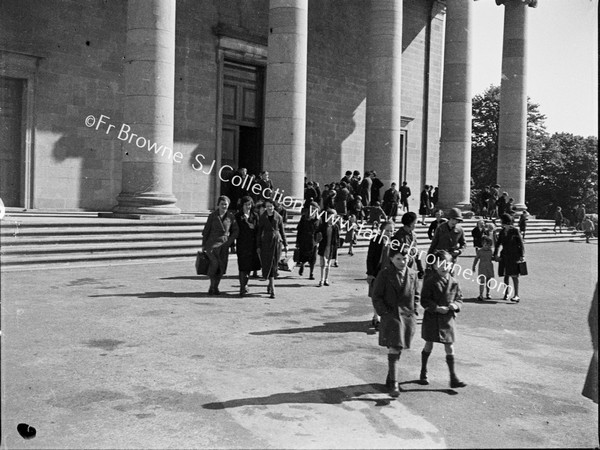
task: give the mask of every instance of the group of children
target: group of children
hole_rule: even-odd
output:
[[[379,329],[379,345],[388,348],[388,370],[386,385],[392,398],[400,396],[399,383],[399,363],[402,350],[410,348],[416,329],[417,306],[419,302],[425,310],[420,334],[425,342],[421,355],[421,367],[419,383],[423,385],[429,384],[427,366],[434,342],[444,344],[451,388],[461,388],[467,385],[456,376],[454,364],[455,318],[462,306],[462,294],[457,281],[451,276],[452,258],[448,252],[440,249],[434,253],[435,261],[432,265],[433,270],[424,278],[420,291],[417,272],[408,267],[410,257],[406,249],[389,248],[389,263],[379,271],[375,279],[371,296],[374,308],[381,317]]]

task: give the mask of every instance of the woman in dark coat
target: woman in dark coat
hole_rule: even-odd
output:
[[[399,361],[402,349],[410,348],[416,327],[417,306],[420,298],[417,273],[408,267],[409,258],[407,250],[390,249],[390,263],[379,272],[375,281],[372,298],[373,306],[381,317],[381,324],[379,334],[379,345],[388,348],[388,374],[385,385],[390,389],[390,395],[396,398],[399,394],[398,383],[398,371]]]
[[[321,233],[321,239],[318,248],[318,255],[320,256],[321,274],[321,278],[318,286],[329,286],[329,274],[331,261],[337,257],[337,248],[339,243],[340,223],[335,219],[336,213],[334,209],[326,209],[326,220],[322,220],[318,229],[318,233]],[[335,221],[335,225],[331,223]]]
[[[240,286],[240,298],[248,293],[247,285],[250,273],[261,268],[259,258],[256,249],[256,236],[258,224],[258,215],[252,211],[253,207],[253,202],[250,196],[245,196],[240,199],[241,206],[235,217],[239,229],[239,233],[236,242],[236,250],[238,263]]]
[[[429,214],[430,206],[429,189],[429,185],[425,185],[423,190],[420,195],[420,200],[419,213],[422,217],[422,224],[425,225],[425,217]]]
[[[220,196],[217,200],[217,209],[209,215],[205,226],[202,233],[203,239],[203,249],[206,253],[210,261],[208,270],[208,274],[210,281],[209,295],[219,295],[220,292],[218,288],[221,278],[225,275],[228,263],[229,248],[237,237],[238,233],[238,227],[234,215],[228,209],[230,202],[229,198],[225,196]]]
[[[450,374],[450,387],[455,388],[463,387],[467,385],[459,380],[454,369],[455,317],[460,310],[462,303],[462,293],[457,281],[451,276],[452,262],[452,256],[444,250],[437,250],[434,254],[435,258],[434,269],[424,280],[421,295],[421,305],[425,310],[422,325],[422,338],[426,341],[422,353],[422,364],[420,378],[420,384],[429,384],[427,377],[427,362],[433,348],[433,342],[444,343],[446,354],[446,359]]]
[[[270,294],[270,298],[275,298],[274,289],[274,279],[278,274],[278,265],[281,255],[281,244],[287,252],[287,242],[282,218],[275,210],[273,199],[266,199],[265,204],[266,210],[259,218],[257,234],[257,252],[260,256],[263,278],[268,279],[267,293]]]
[[[380,270],[389,264],[389,259],[390,243],[394,234],[395,223],[392,221],[386,221],[381,224],[379,232],[379,236],[370,240],[366,261],[367,269],[368,296],[372,299],[374,286],[374,282]],[[380,317],[375,307],[371,323],[375,330],[379,330],[380,321]]]
[[[298,263],[300,264],[299,275],[303,276],[304,266],[305,262],[309,264],[310,272],[309,280],[314,280],[314,267],[316,262],[317,248],[318,243],[316,237],[320,221],[316,216],[319,208],[317,203],[312,202],[302,210],[302,215],[297,228],[296,246],[299,254]]]
[[[504,283],[507,287],[504,294],[504,300],[507,300],[509,296],[509,277],[512,278],[514,286],[514,295],[510,300],[516,303],[520,301],[519,294],[519,267],[518,263],[524,259],[524,245],[519,229],[513,226],[513,217],[504,213],[501,217],[502,229],[499,233],[495,244],[494,255],[494,259],[500,262],[498,270],[500,276],[504,276]],[[501,246],[502,250],[498,260],[498,253]]]

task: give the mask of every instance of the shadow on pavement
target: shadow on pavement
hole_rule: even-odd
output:
[[[488,299],[481,301],[477,300],[477,298],[464,298],[462,299],[463,303],[471,303],[485,305],[485,304],[489,305],[493,305],[501,303],[502,304],[507,304],[511,302],[505,301],[497,301],[489,299]]]
[[[345,402],[356,401],[373,402],[375,406],[386,406],[396,399],[389,397],[360,397],[365,395],[376,394],[378,395],[387,393],[387,388],[382,384],[372,383],[374,384],[347,385],[335,388],[319,389],[300,392],[290,392],[274,394],[263,397],[255,397],[230,400],[222,402],[213,402],[202,405],[203,408],[215,410],[240,407],[245,406],[255,406],[276,405],[294,403],[304,404],[308,403],[337,405]],[[429,390],[425,389],[417,389],[403,392],[414,392],[418,391],[429,392],[441,392],[453,395],[458,393],[450,389],[433,389]]]
[[[263,335],[286,334],[309,333],[343,333],[358,332],[368,334],[369,330],[368,324],[363,320],[359,321],[349,322],[329,322],[322,325],[304,328],[294,328],[254,332],[249,333],[252,335]]]
[[[154,292],[137,293],[125,294],[103,294],[89,295],[89,297],[99,298],[104,297],[126,297],[149,298],[186,298],[207,297],[208,294],[201,292],[183,292],[161,291]]]
[[[447,388],[449,389],[427,389],[423,388],[411,389],[406,389],[402,386],[409,384],[415,384],[420,385],[419,380],[412,380],[410,381],[406,381],[398,383],[400,391],[408,393],[409,392],[436,392],[445,393],[449,395],[456,395],[459,393],[453,389]]]

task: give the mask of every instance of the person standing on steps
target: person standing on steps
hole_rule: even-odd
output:
[[[390,396],[398,397],[400,393],[398,384],[399,376],[399,362],[402,350],[410,348],[416,327],[417,309],[420,297],[417,273],[408,267],[410,258],[406,250],[396,249],[390,249],[389,253],[390,263],[379,272],[374,283],[372,301],[375,309],[382,319],[379,332],[379,345],[388,348],[388,374],[386,380],[386,386],[389,390]]]
[[[444,250],[439,250],[434,253],[435,259],[434,265],[435,270],[424,278],[421,294],[421,305],[425,310],[422,325],[422,337],[426,342],[421,354],[422,363],[419,382],[423,385],[429,385],[427,373],[427,363],[435,342],[444,344],[446,355],[446,361],[450,372],[450,388],[461,388],[467,385],[457,377],[455,371],[454,344],[456,336],[456,314],[460,311],[462,304],[462,294],[457,280],[451,276],[452,256]]]
[[[208,216],[207,221],[202,233],[203,238],[203,242],[202,246],[208,257],[209,261],[208,275],[210,279],[209,295],[220,295],[219,284],[222,278],[226,273],[228,263],[229,249],[237,237],[238,233],[238,226],[233,213],[228,210],[230,203],[230,199],[226,196],[219,196],[217,200],[217,208]]]
[[[400,194],[400,204],[401,202],[403,212],[407,212],[409,211],[409,207],[408,200],[411,196],[412,194],[409,186],[408,186],[406,181],[404,181],[402,186],[399,190]]]
[[[274,201],[271,198],[264,201],[266,210],[259,218],[257,234],[257,252],[260,256],[263,278],[268,279],[267,293],[270,294],[270,298],[275,298],[274,287],[274,280],[278,275],[278,265],[281,255],[281,245],[287,252],[287,243],[283,221],[282,217],[275,211]]]

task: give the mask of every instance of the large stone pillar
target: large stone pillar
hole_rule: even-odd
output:
[[[269,15],[268,56],[267,62],[265,108],[264,151],[263,166],[269,173],[275,187],[285,190],[284,196],[303,199],[304,191],[305,160],[307,57],[308,11],[308,0],[270,0]]]
[[[506,191],[515,201],[515,208],[520,209],[525,208],[525,188],[526,166],[527,136],[527,105],[526,42],[528,5],[535,6],[534,1],[525,2],[521,0],[507,0],[499,3],[504,3],[504,24],[500,105],[497,182],[501,187],[501,191]]]
[[[366,108],[365,155],[364,171],[375,170],[386,190],[393,181],[400,186],[400,139],[401,117],[401,74],[402,40],[403,0],[371,0],[370,9],[368,35],[369,48]]]
[[[463,210],[470,210],[471,146],[472,95],[471,90],[472,0],[447,0],[442,105],[442,121],[439,166],[439,205],[443,208],[456,207]]]
[[[125,75],[125,88],[123,121],[131,130],[121,129],[119,137],[122,142],[122,190],[117,198],[118,204],[113,210],[116,216],[136,217],[146,215],[177,215],[181,210],[175,206],[176,200],[172,192],[174,91],[175,33],[175,0],[128,0]],[[155,143],[161,150],[157,152],[147,150]]]

